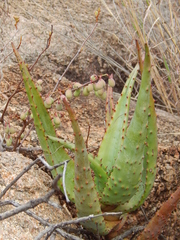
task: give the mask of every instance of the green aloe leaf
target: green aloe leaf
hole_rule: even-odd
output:
[[[129,111],[129,107],[131,94],[135,80],[138,70],[138,64],[133,70],[128,79],[125,85],[121,94],[121,96],[117,104],[116,103],[115,111],[110,122],[102,141],[98,154],[98,158],[102,160],[102,167],[106,170],[108,174],[112,171],[112,168],[114,165],[118,155],[118,153],[123,143],[127,127]]]
[[[98,158],[93,156],[91,153],[88,153],[88,159],[90,163],[90,166],[93,171],[95,175],[95,180],[96,186],[99,192],[103,190],[106,182],[107,182],[108,177],[105,170],[102,167]],[[53,142],[57,142],[61,143],[64,147],[65,148],[69,149],[74,152],[75,150],[75,144],[72,143],[68,141],[64,141],[63,139],[47,135],[47,137],[51,139]]]
[[[31,110],[33,115],[34,123],[40,144],[43,150],[45,158],[50,165],[54,165],[69,159],[71,158],[69,156],[63,148],[63,145],[53,141],[45,136],[47,135],[56,136],[55,130],[48,112],[44,105],[43,101],[32,79],[26,66],[21,57],[16,49],[12,43],[13,50],[17,59],[22,75],[27,94],[29,101]],[[66,180],[67,194],[72,201],[74,198],[74,181],[73,183],[74,175],[74,164],[72,159],[68,164],[66,174]],[[62,174],[63,170],[63,167],[60,167],[52,171],[53,178],[58,174]],[[63,190],[61,181],[59,185],[62,191]]]
[[[109,123],[110,123],[111,118],[113,115],[114,106],[113,99],[113,91],[112,86],[111,88],[108,84],[107,94],[106,101],[106,121],[105,119],[106,124],[106,128],[107,128]]]
[[[117,159],[115,161],[113,170],[110,176],[103,193],[102,202],[107,205],[111,204],[115,204],[122,205],[129,202],[129,201],[138,191],[140,199],[142,195],[142,191],[140,187],[143,173],[144,166],[145,150],[146,142],[148,141],[147,137],[148,119],[149,110],[150,94],[150,66],[151,68],[150,61],[149,49],[147,45],[145,45],[145,50],[146,52],[142,77],[141,85],[134,115],[124,137],[123,145],[120,151],[119,151]]]
[[[145,147],[144,153],[143,169],[142,178],[139,184],[139,189],[136,193],[129,201],[129,202],[116,208],[115,211],[126,211],[128,212],[133,211],[143,204],[145,200],[149,194],[153,186],[156,174],[156,164],[158,148],[157,147],[157,133],[156,116],[154,104],[154,100],[152,95],[152,91],[150,89],[150,101],[148,119],[147,141]]]
[[[79,217],[86,216],[93,214],[98,214],[102,213],[98,194],[96,190],[96,187],[93,180],[89,161],[88,159],[88,155],[86,147],[81,131],[74,113],[72,109],[67,101],[65,96],[62,96],[62,100],[68,112],[70,117],[75,138],[75,180],[74,178],[75,185],[74,189],[75,199],[75,203]],[[108,233],[108,229],[106,227],[105,222],[102,216],[81,224],[87,228],[94,232],[98,232],[104,235]]]

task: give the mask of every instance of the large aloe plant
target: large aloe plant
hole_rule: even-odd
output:
[[[157,148],[157,138],[156,117],[151,89],[151,83],[150,70],[151,66],[149,48],[145,43],[145,58],[143,66],[141,85],[134,115],[128,127],[128,117],[131,94],[138,70],[138,64],[134,69],[130,75],[125,85],[120,98],[114,109],[111,98],[112,89],[109,87],[107,96],[106,107],[106,124],[107,128],[100,146],[97,156],[93,157],[87,150],[76,116],[65,96],[62,95],[62,99],[71,120],[75,138],[75,144],[70,143],[56,138],[56,134],[48,112],[32,79],[25,64],[22,60],[14,45],[12,45],[21,71],[33,116],[37,134],[46,159],[50,165],[53,165],[66,160],[70,159],[66,173],[66,188],[68,197],[75,203],[79,217],[102,213],[106,211],[121,211],[125,213],[134,210],[143,204],[151,189],[155,178],[156,170]],[[110,221],[102,216],[99,217],[82,224],[87,228],[102,235],[108,234],[118,221]],[[64,148],[68,148],[75,152],[75,158],[73,161],[67,153]],[[53,176],[63,172],[63,167],[60,167],[53,171]],[[61,181],[58,186],[63,190]],[[94,173],[92,178],[92,169]]]

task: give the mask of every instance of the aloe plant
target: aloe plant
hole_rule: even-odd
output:
[[[69,159],[66,175],[66,188],[67,194],[70,200],[75,203],[79,217],[102,213],[106,211],[121,211],[125,213],[131,212],[143,204],[151,189],[155,178],[156,170],[157,148],[157,138],[156,117],[151,89],[151,83],[150,70],[151,66],[149,48],[145,43],[145,58],[144,62],[140,89],[135,111],[132,119],[128,127],[128,119],[130,99],[135,79],[139,69],[138,65],[134,68],[127,81],[114,109],[112,98],[112,88],[108,86],[106,105],[106,130],[97,155],[96,157],[87,151],[85,143],[74,112],[65,96],[61,97],[71,120],[75,138],[75,144],[70,143],[56,137],[55,130],[49,114],[24,62],[22,60],[18,52],[12,44],[22,75],[24,82],[35,124],[37,134],[46,159],[51,166]],[[107,235],[118,223],[117,219],[110,221],[102,216],[83,223],[83,226],[92,231],[97,232],[101,235]],[[70,148],[75,154],[75,160],[71,159],[65,149]],[[53,171],[54,177],[63,171],[63,167],[60,167]],[[59,182],[59,186],[63,192],[62,182]],[[92,178],[92,170],[94,173]]]

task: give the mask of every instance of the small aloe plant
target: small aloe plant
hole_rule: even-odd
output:
[[[67,194],[70,200],[75,203],[77,210],[78,217],[87,216],[91,214],[99,214],[110,211],[128,213],[136,209],[141,206],[149,194],[154,182],[156,171],[157,147],[157,136],[156,117],[154,105],[154,101],[152,96],[150,70],[151,66],[149,49],[147,44],[145,44],[145,59],[143,65],[141,63],[142,74],[141,85],[134,115],[128,126],[128,119],[130,99],[135,79],[139,69],[138,65],[134,68],[127,81],[114,109],[112,98],[112,89],[109,85],[107,92],[106,109],[106,130],[97,155],[96,157],[87,151],[85,143],[76,117],[66,97],[62,94],[61,99],[69,115],[74,133],[75,140],[75,144],[70,143],[56,137],[56,133],[49,114],[39,93],[31,77],[25,64],[22,60],[18,52],[12,44],[22,74],[32,113],[37,134],[47,162],[52,165],[69,160],[66,171],[65,182]],[[108,219],[102,216],[100,216],[82,224],[83,226],[92,231],[101,235],[106,235],[119,223],[118,219]],[[63,167],[60,167],[52,172],[54,177],[58,174],[63,172]],[[67,153],[67,148],[72,150],[75,154],[74,161]],[[59,182],[59,186],[63,192],[62,182]],[[92,170],[94,173],[92,177]]]

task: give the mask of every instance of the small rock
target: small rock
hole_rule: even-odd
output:
[[[33,199],[35,199],[45,195],[50,189],[49,187],[52,182],[52,178],[43,171],[35,164],[31,169],[20,178],[10,189],[1,200],[4,201],[8,200],[12,200],[20,204],[23,204]],[[33,218],[24,213],[21,213],[1,221],[0,230],[0,239],[15,240],[13,239],[24,240],[33,240],[45,227]],[[13,152],[0,152],[0,167],[1,171],[0,176],[0,192],[26,167],[33,161],[24,157],[20,154]],[[66,211],[63,207],[59,205],[59,201],[57,196],[51,196],[50,201],[55,203],[60,207],[56,208],[44,203],[39,205],[33,209],[29,209],[34,213],[44,219],[48,220],[49,223],[55,223],[63,221],[70,220],[69,212]],[[0,208],[0,213],[10,210],[15,209],[11,205],[7,205]],[[60,240],[65,239],[57,234],[54,240]]]

